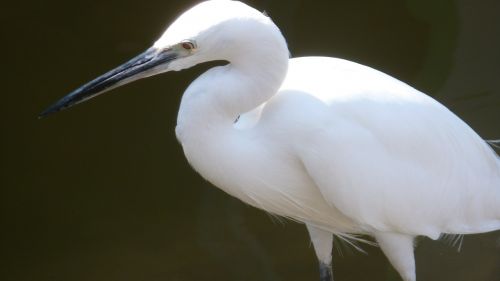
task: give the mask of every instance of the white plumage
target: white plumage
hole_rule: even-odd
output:
[[[319,57],[288,59],[285,44],[273,24],[257,12],[235,2],[202,3],[193,10],[203,10],[220,5],[242,7],[246,16],[257,22],[250,24],[248,19],[218,23],[216,30],[235,30],[235,44],[236,57],[226,57],[230,64],[210,70],[192,83],[184,95],[179,115],[177,133],[189,161],[202,176],[228,193],[253,206],[306,223],[310,227],[340,235],[347,233],[362,233],[374,235],[389,258],[406,280],[415,280],[412,241],[415,236],[424,235],[436,240],[443,233],[465,234],[492,231],[500,228],[500,160],[493,150],[470,128],[446,108],[428,96],[389,76],[365,66],[339,59]],[[316,229],[312,233],[314,244],[323,243]],[[170,28],[188,25],[183,18],[188,12]],[[326,264],[330,257],[317,251]],[[237,29],[244,29],[245,38],[240,40],[242,31]],[[231,124],[241,114],[237,123]]]
[[[405,281],[416,281],[413,251],[413,238],[421,234],[437,240],[442,234],[463,234],[485,232],[500,229],[500,160],[494,151],[467,125],[446,108],[428,96],[385,74],[365,66],[344,60],[324,57],[309,57],[289,59],[287,45],[279,30],[268,17],[241,2],[219,0],[202,2],[179,17],[156,43],[142,61],[131,61],[125,68],[146,68],[131,75],[119,71],[111,72],[76,91],[47,112],[52,112],[71,105],[118,85],[162,72],[184,69],[205,61],[226,60],[229,64],[210,69],[194,81],[184,94],[179,112],[176,133],[190,164],[206,179],[229,194],[253,206],[306,224],[321,264],[321,276],[324,281],[332,277],[325,268],[331,263],[332,234],[349,238],[351,234],[368,234],[374,236],[384,252]],[[165,60],[150,67],[145,65],[160,59]],[[105,87],[99,86],[112,79]]]

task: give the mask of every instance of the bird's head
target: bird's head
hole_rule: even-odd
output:
[[[247,52],[252,52],[254,44],[269,44],[269,42],[281,44],[286,48],[286,44],[279,31],[269,18],[258,11],[238,1],[220,0],[212,0],[203,2],[186,11],[171,24],[160,38],[146,51],[118,67],[89,82],[67,95],[41,113],[40,117],[68,108],[112,89],[139,79],[174,70],[175,71],[188,68],[200,63],[215,60],[224,60],[235,62]],[[272,32],[265,32],[271,28],[278,30],[277,34]]]

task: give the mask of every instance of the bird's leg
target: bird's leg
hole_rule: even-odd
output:
[[[320,281],[333,281],[333,275],[332,268],[331,264],[326,264],[321,262],[319,263],[320,277]]]
[[[388,259],[401,276],[404,281],[416,281],[414,253],[414,237],[410,235],[384,232],[385,233],[377,233],[374,235],[382,251],[384,252]]]
[[[320,281],[333,281],[332,266],[331,268],[332,257],[333,235],[332,233],[315,227],[310,225],[306,224],[308,231],[316,253],[316,255],[319,261]]]

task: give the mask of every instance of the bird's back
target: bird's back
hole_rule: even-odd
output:
[[[282,137],[293,140],[295,151],[327,201],[359,224],[367,231],[395,231],[437,238],[442,233],[470,233],[490,231],[500,228],[500,160],[496,154],[471,128],[446,108],[428,96],[389,76],[373,69],[352,62],[332,58],[313,57],[291,59],[287,77],[279,93],[264,106],[260,123],[270,128],[277,138]]]

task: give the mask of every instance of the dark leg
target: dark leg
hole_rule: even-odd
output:
[[[323,263],[320,262],[319,268],[320,272],[320,281],[333,281],[333,278],[332,269],[331,265]]]

